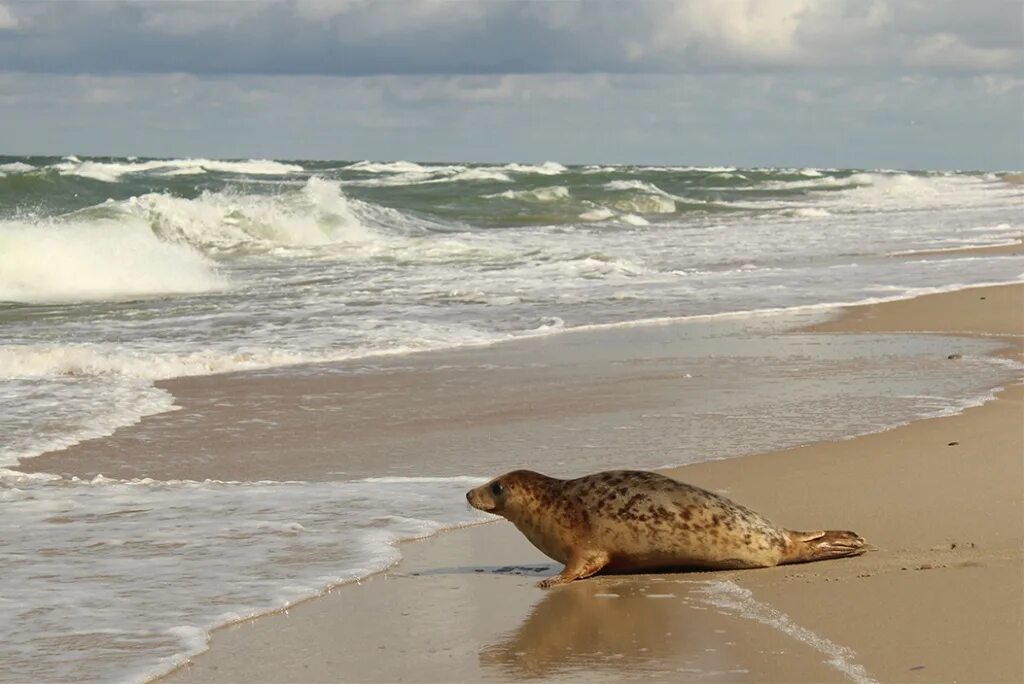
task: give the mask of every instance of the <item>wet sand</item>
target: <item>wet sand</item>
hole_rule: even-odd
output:
[[[215,631],[210,650],[167,678],[168,682],[451,681],[513,681],[526,678],[559,681],[955,681],[1018,682],[1024,680],[1022,597],[1024,593],[1024,387],[1018,384],[1001,392],[997,399],[956,416],[920,421],[873,435],[672,469],[675,477],[722,492],[791,528],[851,528],[867,537],[878,549],[860,558],[754,571],[601,577],[545,592],[534,587],[537,579],[558,570],[505,522],[482,525],[403,545],[404,560],[390,571],[276,614]],[[972,289],[853,309],[819,329],[835,333],[869,331],[921,331],[998,336],[1006,354],[1020,359],[1024,327],[1024,285]]]

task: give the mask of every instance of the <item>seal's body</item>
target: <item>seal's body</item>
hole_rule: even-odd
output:
[[[552,478],[530,471],[509,472],[466,494],[471,506],[508,518],[541,552],[566,565],[562,573],[541,583],[545,587],[591,576],[601,571],[622,573],[676,568],[731,569],[764,567],[857,555],[867,550],[863,538],[849,531],[798,532],[779,528],[759,514],[716,494],[649,471],[608,471],[570,480]]]

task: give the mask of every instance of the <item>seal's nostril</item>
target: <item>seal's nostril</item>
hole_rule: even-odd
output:
[[[466,494],[466,496],[467,502],[472,503],[471,494],[472,496],[472,491],[468,491]]]

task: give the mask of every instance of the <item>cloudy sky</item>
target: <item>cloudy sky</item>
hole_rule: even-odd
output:
[[[468,161],[532,161],[927,168],[1024,169],[1024,7],[1019,0],[347,0],[55,0],[0,0],[0,154],[66,154]]]

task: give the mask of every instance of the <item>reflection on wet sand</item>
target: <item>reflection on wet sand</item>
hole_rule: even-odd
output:
[[[603,670],[607,673],[650,670],[664,673],[668,663],[674,664],[673,670],[702,678],[734,678],[749,672],[745,667],[737,667],[737,653],[730,652],[736,644],[727,633],[736,629],[736,621],[705,605],[696,591],[705,582],[692,576],[685,579],[651,578],[600,578],[559,587],[547,593],[518,628],[482,648],[480,654],[481,667],[506,676],[540,678],[580,671]]]

